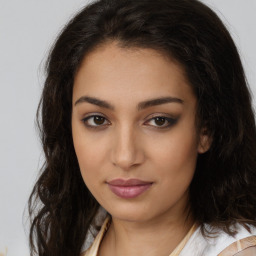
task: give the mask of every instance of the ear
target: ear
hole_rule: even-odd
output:
[[[199,135],[198,149],[198,153],[201,154],[205,153],[206,152],[210,149],[212,142],[212,138],[208,133],[207,129],[206,128],[202,128]]]

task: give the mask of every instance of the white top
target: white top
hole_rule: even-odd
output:
[[[243,251],[248,248],[252,247],[250,256],[256,255],[256,228],[250,226],[251,232],[247,231],[245,228],[238,224],[235,229],[238,233],[233,237],[224,232],[225,231],[218,230],[217,232],[215,237],[205,238],[202,234],[199,228],[195,231],[179,255],[180,256],[186,256],[190,255],[197,256],[222,256],[243,255],[245,254],[237,254]],[[209,230],[211,228],[208,226],[205,227]]]
[[[213,232],[217,232],[216,235],[209,238],[204,237],[201,232],[199,227],[194,231],[193,226],[186,236],[173,252],[168,256],[234,256],[256,256],[256,228],[250,226],[251,232],[248,231],[240,225],[238,224],[233,228],[238,232],[234,237],[230,236],[223,231],[219,230],[213,229],[209,226],[205,226],[207,230],[212,230]],[[100,230],[89,249],[82,253],[81,256],[97,256],[99,247],[104,235],[108,228],[110,223],[110,218],[107,218],[104,222]]]

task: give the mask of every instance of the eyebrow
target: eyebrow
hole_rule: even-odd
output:
[[[76,105],[80,103],[86,102],[91,104],[96,105],[100,107],[108,109],[112,109],[113,111],[114,107],[112,105],[107,102],[103,100],[98,99],[93,97],[85,96],[83,96],[77,100],[74,105]]]
[[[183,104],[183,100],[173,97],[162,97],[154,99],[144,101],[139,103],[137,107],[138,110],[142,110],[149,107],[165,104],[170,103],[178,103]],[[85,102],[104,108],[114,110],[114,106],[107,102],[94,97],[86,96],[82,96],[76,101],[74,105],[76,105]]]
[[[183,100],[179,99],[180,98],[170,97],[160,97],[162,98],[158,98],[150,100],[144,101],[138,104],[138,110],[140,110],[150,107],[158,105],[160,105],[168,103],[178,103],[183,104]]]

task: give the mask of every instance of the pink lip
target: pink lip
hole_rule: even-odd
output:
[[[127,180],[121,179],[115,179],[107,183],[110,189],[113,193],[119,197],[124,198],[134,198],[140,195],[151,187],[152,183],[153,182],[149,182],[136,179],[131,179]]]

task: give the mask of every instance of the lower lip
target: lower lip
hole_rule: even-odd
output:
[[[150,188],[152,184],[150,183],[148,184],[139,185],[129,186],[119,186],[108,184],[109,187],[112,192],[119,197],[129,199],[129,198],[133,198],[137,197],[143,193]]]

